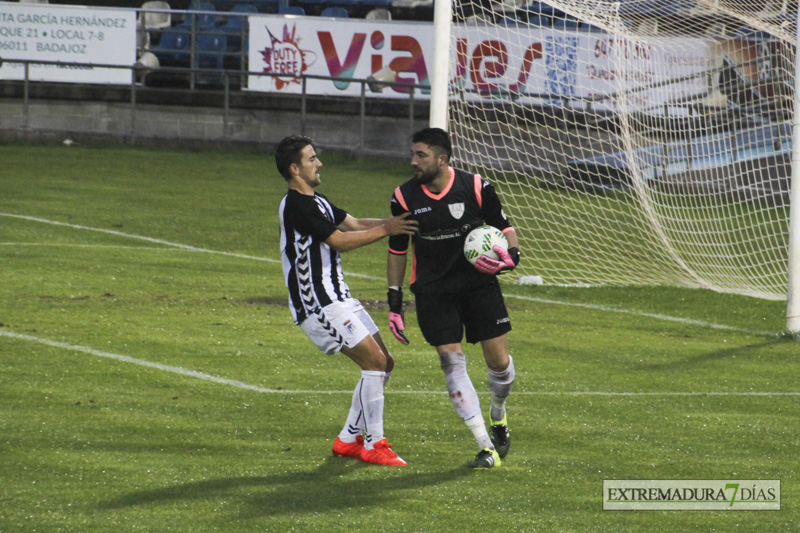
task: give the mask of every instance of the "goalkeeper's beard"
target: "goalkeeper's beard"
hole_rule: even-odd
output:
[[[421,185],[425,185],[430,183],[437,177],[438,173],[436,172],[427,172],[418,168],[414,170],[414,177],[417,183]]]

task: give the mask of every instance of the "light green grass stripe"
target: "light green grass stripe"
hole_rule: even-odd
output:
[[[283,392],[276,390],[264,388],[238,381],[219,377],[204,373],[164,364],[148,361],[127,356],[98,350],[88,347],[81,346],[8,331],[0,331],[0,336],[23,340],[72,351],[76,351],[124,362],[152,368],[177,374],[236,387],[238,388],[260,392]]]
[[[116,249],[121,249],[134,251],[137,250],[149,250],[147,251],[159,250],[164,251],[165,247],[147,246],[119,245],[103,244],[87,244],[71,243],[41,242],[37,243],[29,242],[0,242],[0,246],[13,247],[58,247],[81,248]]]
[[[281,263],[276,259],[268,258],[215,250],[207,249],[140,235],[121,232],[119,231],[67,223],[31,216],[0,212],[0,216],[14,218],[82,230],[91,231],[102,233],[154,243],[189,251],[213,254],[273,263]],[[381,279],[374,276],[348,272],[348,275],[370,279]]]
[[[183,368],[144,360],[128,356],[98,350],[88,347],[76,345],[8,331],[0,330],[0,336],[37,343],[70,351],[75,351],[168,372],[176,374],[261,393],[302,394],[352,394],[352,391],[342,390],[300,390],[270,389]],[[722,391],[714,392],[701,392],[697,391],[683,392],[619,392],[597,391],[520,391],[513,394],[520,395],[553,396],[613,396],[634,397],[673,396],[800,396],[800,392],[726,392]],[[446,391],[427,391],[399,390],[391,393],[396,394],[446,394]],[[485,392],[478,394],[489,394]]]
[[[549,299],[514,294],[506,291],[505,297],[538,303],[578,307],[595,311],[619,313],[694,326],[758,336],[777,337],[781,334],[773,331],[740,328],[698,320],[653,313],[611,307],[594,304],[567,302]],[[0,246],[68,246],[92,248],[117,248],[157,250],[164,248],[140,247],[132,247],[109,245],[91,245],[54,243],[50,244],[44,243],[0,243]],[[270,262],[279,262],[273,259],[234,254],[191,247],[187,248],[183,245],[176,245],[189,251],[221,254],[254,259]],[[359,276],[363,278],[378,280],[384,280],[376,276],[347,272],[348,275]]]
[[[759,336],[777,337],[781,334],[773,331],[747,329],[693,319],[683,318],[660,314],[604,306],[596,304],[591,304],[560,301],[514,294],[505,294],[505,298],[513,298],[521,300],[554,305],[564,305],[604,312],[611,312],[672,322],[688,325]]]
[[[201,252],[262,261],[278,263],[278,260],[228,252],[224,252],[201,248],[140,235],[126,233],[102,228],[98,228],[61,222],[37,217],[6,213],[0,213],[1,216],[49,224],[63,227],[103,233],[128,238],[136,239],[191,251]]]
[[[734,332],[758,336],[776,337],[781,334],[778,332],[740,328],[697,320],[598,305],[560,301],[514,294],[506,290],[505,298],[512,298],[539,303],[577,307],[603,312],[610,312],[642,317],[700,327]],[[279,260],[261,257],[207,249],[144,236],[105,229],[67,223],[36,217],[6,213],[0,213],[0,216],[4,216],[77,229],[98,232],[155,243],[190,251],[215,254],[274,263],[278,264]],[[384,278],[364,274],[354,273],[347,271],[346,275],[379,281],[383,282]]]

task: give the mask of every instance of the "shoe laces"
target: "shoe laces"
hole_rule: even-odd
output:
[[[493,466],[498,462],[495,459],[491,449],[487,448],[483,448],[478,454],[472,464],[476,467],[478,467],[483,463],[487,463]]]
[[[385,439],[383,439],[373,444],[373,449],[377,454],[384,455],[395,455],[391,448],[392,445]]]
[[[508,425],[503,425],[497,424],[490,427],[495,436],[505,438],[509,435]]]

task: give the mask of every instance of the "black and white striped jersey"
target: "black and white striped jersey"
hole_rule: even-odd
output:
[[[285,282],[289,292],[289,304],[295,323],[299,324],[313,312],[326,306],[335,301],[342,301],[350,296],[349,289],[344,280],[339,253],[330,247],[324,242],[346,218],[347,212],[333,205],[324,195],[315,192],[313,196],[305,195],[290,189],[281,202],[279,208],[281,260]]]

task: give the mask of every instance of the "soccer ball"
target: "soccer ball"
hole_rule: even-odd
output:
[[[474,229],[468,234],[464,244],[464,255],[469,262],[474,265],[481,255],[486,255],[493,259],[500,259],[493,249],[493,245],[498,245],[507,250],[508,248],[508,243],[502,232],[496,228],[488,225],[483,225]]]

